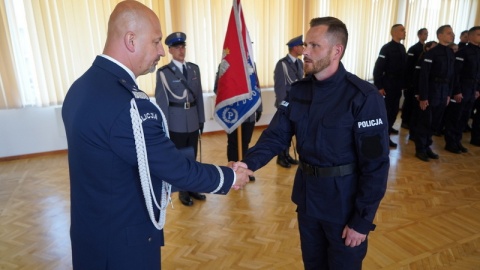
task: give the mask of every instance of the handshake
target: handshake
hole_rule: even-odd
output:
[[[236,175],[236,180],[232,187],[235,190],[239,190],[249,182],[249,176],[253,176],[253,171],[249,170],[247,164],[244,163],[239,161],[236,162],[230,161],[227,166],[233,169]]]

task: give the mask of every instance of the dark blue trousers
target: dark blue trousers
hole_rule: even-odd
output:
[[[345,240],[341,238],[345,224],[340,225],[327,222],[314,218],[303,213],[298,213],[298,217],[301,245],[303,262],[306,270],[354,270],[362,268],[362,262],[366,255],[367,251],[367,243],[368,239],[358,246],[353,248],[345,245]]]

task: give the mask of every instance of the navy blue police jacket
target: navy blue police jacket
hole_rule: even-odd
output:
[[[438,45],[426,52],[421,66],[419,78],[419,99],[423,101],[428,100],[430,106],[437,106],[447,102],[447,98],[452,94],[454,79],[454,61],[455,57],[452,49],[439,43]]]
[[[373,70],[374,82],[375,86],[379,89],[391,90],[398,91],[407,86],[406,77],[406,72],[407,56],[405,48],[403,44],[396,42],[392,40],[381,48]]]
[[[474,99],[475,95],[475,91],[480,91],[480,48],[479,46],[468,43],[460,50],[455,54],[455,73],[454,86],[452,96],[457,94],[462,93],[463,98],[466,100]]]
[[[422,54],[424,45],[420,42],[418,42],[412,46],[408,49],[407,54],[406,73],[407,87],[412,88],[416,88],[413,81],[414,81],[414,73],[416,69],[416,65],[421,54]]]
[[[62,112],[68,143],[68,154],[71,190],[71,228],[70,232],[72,248],[73,268],[94,270],[99,269],[160,269],[160,247],[164,242],[163,230],[156,229],[150,220],[141,188],[130,110],[130,101],[135,97],[142,122],[148,157],[150,172],[157,201],[161,202],[160,193],[163,180],[181,189],[202,192],[213,192],[226,194],[230,189],[234,180],[234,172],[230,168],[198,163],[187,158],[178,151],[166,135],[161,113],[142,91],[136,89],[134,80],[122,67],[99,55],[91,67],[78,79],[74,82],[67,94],[63,105]],[[219,169],[223,172],[225,181],[221,181]]]
[[[291,137],[295,135],[297,139],[297,148],[301,161],[317,167],[331,167],[354,163],[356,167],[355,172],[346,176],[323,177],[307,175],[299,168],[295,176],[291,200],[297,205],[297,211],[325,221],[343,225],[347,225],[361,233],[366,234],[375,228],[373,221],[380,202],[385,193],[389,167],[388,127],[384,100],[374,86],[347,72],[341,62],[338,71],[331,77],[323,81],[318,81],[311,75],[293,84],[288,96],[278,109],[267,129],[263,132],[255,146],[248,150],[244,161],[250,169],[256,170],[263,166],[290,144]]]

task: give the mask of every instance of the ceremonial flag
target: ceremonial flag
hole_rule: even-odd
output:
[[[233,5],[230,16],[223,48],[222,58],[218,72],[217,93],[214,116],[216,121],[229,133],[234,130],[257,109],[261,101],[259,84],[252,52],[251,47],[251,43],[245,23],[243,12],[241,7],[240,0],[233,0]]]

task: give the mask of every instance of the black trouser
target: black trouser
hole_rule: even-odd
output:
[[[468,99],[464,99],[459,103],[451,102],[446,109],[445,116],[445,141],[448,146],[458,147],[461,143],[463,132],[468,122],[474,102],[473,98]]]
[[[385,89],[386,92],[385,101],[387,116],[389,131],[392,129],[397,117],[399,111],[400,101],[402,94],[402,93],[401,89]]]
[[[433,141],[432,140],[433,128],[439,126],[442,121],[446,103],[442,102],[437,105],[430,105],[424,110],[419,109],[417,120],[417,124],[415,128],[415,133],[414,140],[415,138],[416,151],[425,153],[426,151],[431,145]]]
[[[173,132],[171,131],[169,132],[171,141],[173,141],[178,150],[179,149],[187,147],[193,147],[195,156],[196,159],[198,147],[198,142],[199,134],[198,130],[190,133],[183,133]]]
[[[403,91],[404,95],[404,101],[402,107],[402,113],[401,115],[402,123],[407,123],[410,127],[410,124],[415,106],[416,99],[415,96],[414,89],[411,87],[408,88]]]
[[[236,129],[231,133],[227,135],[227,155],[228,161],[239,161],[238,150],[238,141],[237,137],[238,129]],[[248,150],[249,144],[251,140],[255,125],[255,122],[245,122],[241,124],[242,136],[242,158],[244,158],[247,150]]]
[[[473,118],[472,125],[471,138],[471,142],[476,144],[480,144],[480,98],[477,98],[474,103],[474,108],[475,112],[473,115],[472,120]]]
[[[412,111],[409,124],[409,137],[411,138],[415,138],[415,135],[418,123],[418,118],[421,110],[419,105],[419,101],[414,97],[415,99],[413,105]]]
[[[345,245],[345,239],[342,239],[342,234],[345,224],[335,224],[323,221],[299,212],[298,218],[302,255],[305,270],[354,270],[362,268],[362,262],[366,255],[367,251],[367,239],[358,246],[353,248]]]

